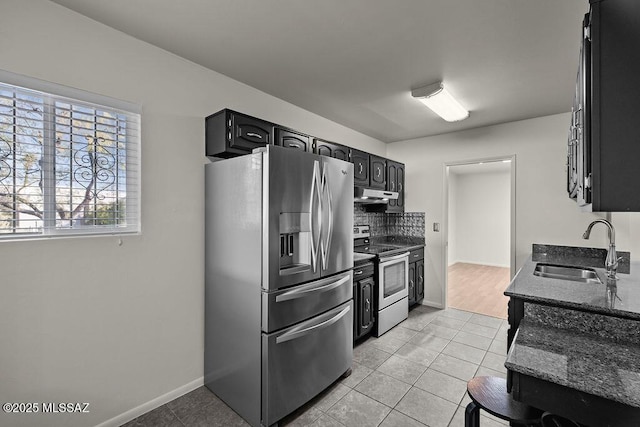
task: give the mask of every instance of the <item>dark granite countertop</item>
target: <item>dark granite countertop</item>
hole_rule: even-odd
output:
[[[354,252],[353,257],[354,261],[354,265],[356,265],[364,263],[369,261],[376,257],[375,256],[374,254],[368,254],[356,252]]]
[[[640,345],[632,343],[622,343],[585,333],[539,324],[525,317],[521,322],[507,358],[505,365],[510,370],[545,380],[636,407],[640,407]]]
[[[526,301],[545,303],[556,306],[598,313],[631,319],[640,319],[640,263],[634,262],[627,265],[626,270],[631,274],[625,274],[618,271],[618,280],[608,286],[604,268],[595,268],[594,263],[594,258],[589,256],[583,257],[575,251],[555,251],[540,252],[536,246],[544,247],[548,245],[534,245],[533,256],[527,260],[504,292],[508,296],[521,298]],[[538,277],[533,274],[537,262],[546,262],[563,265],[584,266],[593,267],[603,283],[585,283],[559,279]]]
[[[417,237],[401,236],[390,235],[388,236],[381,236],[371,237],[371,244],[395,246],[409,251],[421,248],[425,246],[425,242],[424,238]]]

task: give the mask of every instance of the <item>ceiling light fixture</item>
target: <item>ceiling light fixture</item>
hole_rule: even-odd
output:
[[[444,87],[442,81],[434,84],[418,88],[412,90],[412,96],[425,104],[429,108],[445,120],[451,122],[460,121],[469,117],[469,113]]]

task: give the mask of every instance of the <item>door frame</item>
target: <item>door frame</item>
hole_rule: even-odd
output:
[[[510,278],[512,279],[515,274],[516,262],[516,154],[508,155],[443,163],[443,243],[442,248],[443,252],[442,257],[443,263],[441,267],[443,276],[443,308],[447,308],[448,304],[448,257],[449,235],[449,167],[453,166],[468,165],[504,161],[510,161],[510,262]]]

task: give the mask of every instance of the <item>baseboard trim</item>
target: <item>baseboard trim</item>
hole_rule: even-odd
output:
[[[438,302],[428,301],[429,300],[424,300],[419,304],[423,305],[436,308],[440,308],[440,309],[444,308],[442,303]]]
[[[142,415],[179,397],[196,389],[204,384],[204,377],[201,377],[188,383],[138,406],[127,411],[102,423],[99,424],[95,427],[118,427]]]

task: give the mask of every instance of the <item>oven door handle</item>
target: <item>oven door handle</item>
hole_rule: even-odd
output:
[[[380,263],[384,263],[397,260],[407,256],[409,255],[409,252],[406,252],[395,256],[380,258]]]
[[[315,325],[303,329],[297,330],[293,330],[286,333],[276,338],[276,344],[279,344],[288,341],[303,337],[313,333],[318,330],[330,326],[338,321],[343,317],[352,309],[350,305],[343,309],[337,314],[331,318]]]
[[[326,284],[320,282],[320,286],[317,286],[317,284],[313,284],[314,286],[296,289],[288,291],[276,297],[275,302],[281,302],[301,298],[308,296],[312,294],[320,293],[328,291],[337,288],[347,282],[351,278],[350,274],[347,275],[337,280]]]

